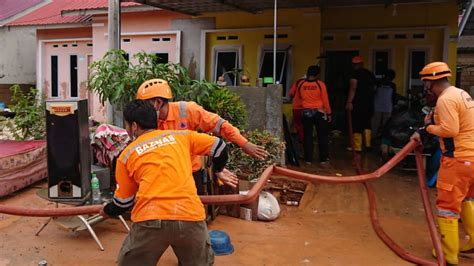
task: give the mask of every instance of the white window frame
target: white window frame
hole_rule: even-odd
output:
[[[388,69],[392,69],[393,67],[393,50],[390,48],[373,48],[371,54],[372,70],[373,72],[376,76],[376,78],[381,78],[381,77],[376,75],[376,53],[379,52],[388,52],[389,55],[388,60]]]
[[[283,96],[284,100],[289,100],[289,91],[291,87],[291,81],[293,69],[292,62],[293,57],[292,48],[293,47],[289,44],[282,43],[277,45],[277,53],[282,51],[286,52],[286,56],[284,61],[283,66],[287,66],[286,82],[285,86],[286,90],[285,96]],[[263,63],[265,52],[269,52],[273,53],[273,45],[261,45],[259,51],[259,59],[257,69],[257,74],[256,78],[260,77],[261,70]],[[284,69],[281,69],[279,73],[283,76]]]
[[[212,81],[216,81],[217,79],[216,72],[217,74],[217,58],[218,60],[217,54],[221,52],[237,52],[237,57],[236,55],[237,61],[236,68],[241,69],[242,67],[242,57],[243,59],[242,50],[242,45],[217,45],[212,47],[212,57],[213,55],[212,62],[213,62],[212,67]],[[234,79],[234,86],[237,86],[238,84],[237,76],[235,76]]]
[[[414,52],[418,52],[422,51],[425,52],[425,64],[431,61],[431,47],[425,46],[419,46],[417,47],[413,46],[411,47],[407,47],[406,58],[406,66],[408,66],[404,69],[408,69],[408,73],[404,73],[407,75],[406,78],[407,90],[411,90],[412,86],[420,86],[424,83],[419,79],[418,78],[412,79],[411,76],[412,69],[411,60],[411,53]]]

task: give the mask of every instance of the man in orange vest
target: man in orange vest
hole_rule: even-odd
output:
[[[427,97],[432,96],[437,99],[435,110],[425,117],[425,126],[413,134],[412,139],[421,141],[429,134],[438,136],[443,154],[438,175],[436,208],[437,206],[439,230],[442,236],[443,251],[448,264],[458,264],[458,252],[465,253],[474,253],[474,101],[468,93],[451,85],[447,78],[451,76],[451,71],[445,62],[434,62],[425,66],[420,73],[420,77],[424,84]],[[458,221],[461,217],[463,226],[470,237],[468,243],[459,250],[458,227]]]
[[[125,128],[134,141],[122,152],[117,161],[116,172],[117,188],[112,202],[108,204],[102,209],[101,214],[106,217],[120,215],[133,206],[131,218],[133,222],[130,232],[124,242],[118,256],[118,265],[156,265],[165,250],[171,246],[179,261],[180,265],[212,265],[215,258],[210,245],[205,218],[204,207],[199,198],[193,181],[191,163],[191,155],[207,155],[212,158],[214,170],[217,176],[224,178],[225,173],[224,168],[228,157],[225,142],[216,137],[187,130],[174,131],[168,130],[157,130],[157,115],[155,109],[148,101],[135,100],[124,109]]]
[[[153,79],[144,82],[139,88],[137,92],[136,98],[149,101],[154,107],[158,114],[158,129],[183,130],[198,130],[220,136],[242,148],[244,152],[258,159],[263,159],[268,155],[264,148],[250,142],[240,134],[239,130],[218,115],[207,111],[194,102],[187,102],[183,101],[177,102],[169,102],[172,98],[172,93],[167,81],[160,79]],[[199,195],[203,195],[203,177],[202,164],[199,157],[194,156],[192,165],[193,173]],[[237,178],[232,175],[227,175],[228,179],[220,179],[225,184],[236,188],[238,182]]]

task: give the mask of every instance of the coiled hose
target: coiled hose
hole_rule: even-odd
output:
[[[397,154],[378,169],[371,173],[363,173],[358,156],[353,147],[352,134],[351,115],[349,112],[349,130],[351,141],[354,163],[359,175],[339,177],[315,175],[280,167],[273,165],[266,168],[257,182],[249,192],[248,194],[244,195],[235,194],[231,195],[222,195],[200,196],[202,203],[215,205],[242,204],[253,202],[258,196],[272,174],[276,174],[286,176],[295,179],[313,182],[315,181],[338,184],[363,182],[365,188],[368,196],[371,222],[375,232],[384,243],[401,258],[410,262],[421,265],[445,265],[444,257],[439,236],[437,232],[425,182],[423,161],[420,144],[412,140],[400,150]],[[416,159],[417,171],[425,215],[428,225],[433,245],[438,256],[437,257],[438,264],[429,260],[417,257],[404,250],[391,239],[383,230],[378,220],[375,194],[371,186],[367,181],[379,178],[390,170],[408,155],[411,151],[415,151]],[[96,214],[101,210],[102,206],[98,205],[74,207],[54,208],[32,208],[17,206],[9,206],[4,204],[0,206],[0,213],[22,216],[39,217],[53,217],[92,214]]]

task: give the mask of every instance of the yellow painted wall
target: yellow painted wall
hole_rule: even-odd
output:
[[[450,36],[455,36],[457,32],[458,7],[455,0],[447,3],[419,4],[415,5],[411,4],[397,5],[394,12],[394,7],[377,6],[354,8],[329,8],[324,11],[322,17],[322,27],[323,35],[335,35],[335,41],[322,41],[322,51],[333,50],[359,50],[360,54],[366,58],[366,67],[372,70],[372,50],[377,49],[391,49],[392,67],[397,73],[396,82],[399,92],[403,92],[407,85],[408,63],[408,50],[417,47],[429,49],[428,61],[438,61],[443,60],[443,52],[445,29],[440,27],[447,27]],[[424,40],[376,40],[376,34],[408,33],[409,37],[412,33],[425,33],[426,37]],[[452,70],[456,69],[456,42],[449,42],[448,49],[448,63]],[[349,35],[362,35],[362,41],[349,41]],[[453,75],[452,82],[456,81]]]
[[[438,61],[443,59],[443,51],[444,31],[441,29],[432,29],[434,30],[408,31],[364,31],[325,33],[329,35],[334,36],[334,40],[330,41],[323,41],[322,48],[325,51],[350,50],[356,50],[365,60],[364,64],[366,68],[373,70],[374,64],[373,52],[377,50],[387,50],[391,52],[391,61],[388,66],[396,71],[396,78],[394,81],[397,85],[398,93],[405,94],[409,69],[408,54],[411,49],[427,49],[428,53],[428,61]],[[406,34],[409,39],[391,40],[377,40],[376,36],[382,33],[392,36],[396,33]],[[411,38],[414,33],[425,33],[425,39],[413,39]],[[360,41],[353,41],[349,40],[349,35],[359,35],[362,37]]]
[[[277,23],[281,26],[290,27],[289,29],[282,29],[278,30],[278,34],[288,34],[288,38],[277,40],[282,44],[290,44],[292,47],[292,61],[289,62],[293,75],[293,79],[297,79],[305,74],[307,66],[318,62],[316,58],[320,55],[320,39],[321,35],[320,24],[320,14],[317,8],[307,8],[305,9],[281,9],[278,13],[279,18]],[[273,34],[273,29],[268,30],[246,31],[222,33],[208,33],[206,40],[206,79],[210,80],[212,77],[213,58],[212,49],[215,45],[231,45],[233,44],[242,45],[243,49],[243,69],[249,72],[251,80],[251,84],[255,85],[260,61],[259,54],[262,45],[273,45],[273,39],[264,39],[264,34]],[[253,14],[242,12],[211,13],[205,15],[211,17],[215,17],[216,25],[216,29],[240,29],[244,28],[273,27],[273,11],[266,11],[260,14]],[[238,36],[239,40],[217,40],[217,36],[227,36],[229,35]]]

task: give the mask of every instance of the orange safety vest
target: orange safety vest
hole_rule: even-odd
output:
[[[117,188],[114,197],[114,204],[120,207],[127,207],[135,203],[132,212],[132,221],[137,222],[149,220],[168,220],[201,221],[205,219],[204,208],[198,196],[191,170],[191,155],[201,155],[218,156],[225,145],[218,146],[220,139],[209,135],[187,130],[174,131],[166,130],[155,130],[141,135],[122,152],[117,162],[116,171]]]
[[[179,101],[181,102],[170,102],[168,105],[168,114],[166,120],[162,121],[158,121],[158,129],[167,130],[189,130],[200,131],[213,134],[217,136],[221,136],[227,140],[241,147],[249,141],[239,133],[240,131],[218,115],[207,111],[195,102]],[[192,161],[192,166],[193,172],[200,170],[202,166],[202,159],[198,156],[193,156]]]

